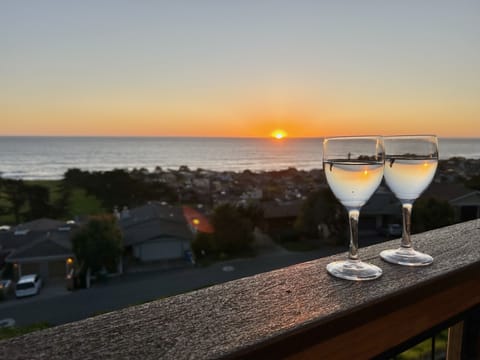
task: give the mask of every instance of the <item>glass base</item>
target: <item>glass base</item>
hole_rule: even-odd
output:
[[[406,266],[425,266],[429,265],[433,262],[433,258],[429,255],[416,251],[412,248],[408,248],[400,247],[401,248],[382,251],[379,256],[384,260],[390,263]]]
[[[328,264],[326,268],[329,273],[333,276],[344,279],[349,280],[359,281],[372,280],[377,278],[382,275],[382,270],[378,267],[372,264],[360,261],[361,260],[353,260],[350,259],[342,261],[336,261]]]

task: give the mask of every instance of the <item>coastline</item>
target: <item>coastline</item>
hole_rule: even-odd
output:
[[[209,169],[217,172],[228,171],[241,172],[247,169],[254,172],[275,171],[291,168],[308,171],[322,168],[322,138],[289,138],[278,140],[271,138],[230,138],[166,137],[0,137],[0,173],[2,177],[7,178],[30,180],[59,180],[69,168],[77,168],[90,171],[107,171],[119,168],[124,169],[145,168],[152,172],[159,166],[165,169],[176,169],[185,164],[193,169]],[[445,160],[455,156],[480,160],[480,138],[440,138],[440,159]]]
[[[65,183],[62,179],[50,180],[11,180],[3,182],[0,176],[0,191],[7,195],[0,205],[7,209],[12,208],[12,203],[6,202],[6,198],[15,198],[19,192],[23,192],[26,199],[35,198],[28,196],[30,190],[37,194],[43,194],[40,206],[46,206],[43,215],[62,207],[65,220],[81,215],[111,212],[114,206],[125,206],[140,205],[149,201],[164,201],[171,203],[201,205],[206,208],[213,208],[215,204],[248,202],[279,203],[304,201],[310,194],[327,187],[323,169],[302,170],[291,167],[283,170],[264,171],[256,172],[248,169],[241,171],[218,171],[203,169],[192,169],[186,166],[181,166],[177,169],[167,169],[157,168],[153,171],[137,168],[132,170],[118,169],[111,171],[90,172],[76,168],[65,174]],[[448,160],[440,160],[433,183],[455,187],[468,185],[475,189],[480,178],[480,159],[465,159],[456,157]],[[0,223],[14,223],[11,212],[0,217]],[[110,198],[109,202],[101,202],[106,195]],[[26,210],[23,206],[20,211]]]

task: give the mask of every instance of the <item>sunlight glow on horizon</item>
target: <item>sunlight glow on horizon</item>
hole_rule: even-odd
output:
[[[287,137],[287,133],[284,130],[280,129],[275,129],[271,134],[272,137],[278,140],[285,139],[283,138]]]

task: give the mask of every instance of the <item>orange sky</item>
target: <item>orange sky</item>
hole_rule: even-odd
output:
[[[290,137],[316,137],[338,135],[431,133],[446,137],[471,137],[480,136],[477,112],[466,107],[460,108],[443,103],[433,107],[419,106],[415,108],[393,104],[389,106],[385,105],[381,107],[366,103],[342,107],[335,104],[318,108],[313,105],[286,106],[282,103],[263,107],[254,105],[248,106],[208,104],[191,105],[190,99],[184,99],[184,104],[180,99],[175,108],[152,104],[138,104],[125,102],[98,104],[91,105],[66,101],[56,104],[43,103],[36,106],[3,104],[1,135],[30,135],[133,136],[199,136],[262,137],[270,136],[274,129],[284,129]]]
[[[274,129],[282,128],[292,137],[318,137],[336,135],[432,133],[445,137],[480,137],[480,23],[478,17],[480,3],[464,0],[439,4],[434,0],[426,0],[414,6],[404,2],[317,2],[303,1],[278,4],[272,0],[257,2],[221,2],[208,0],[188,3],[124,2],[110,6],[107,1],[97,6],[94,12],[86,2],[41,1],[7,2],[0,13],[0,135],[212,136],[247,137],[268,137]]]

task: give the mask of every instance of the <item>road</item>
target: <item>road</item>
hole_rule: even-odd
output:
[[[103,313],[161,298],[260,273],[329,255],[346,249],[334,247],[309,252],[277,252],[246,259],[238,259],[214,264],[208,267],[182,269],[169,271],[131,274],[126,274],[117,278],[109,279],[107,283],[101,284],[95,284],[92,288],[68,292],[61,286],[45,289],[45,294],[27,299],[16,299],[0,303],[0,319],[7,318],[14,318],[17,325],[21,326],[45,321],[51,325],[57,325],[79,320]]]

